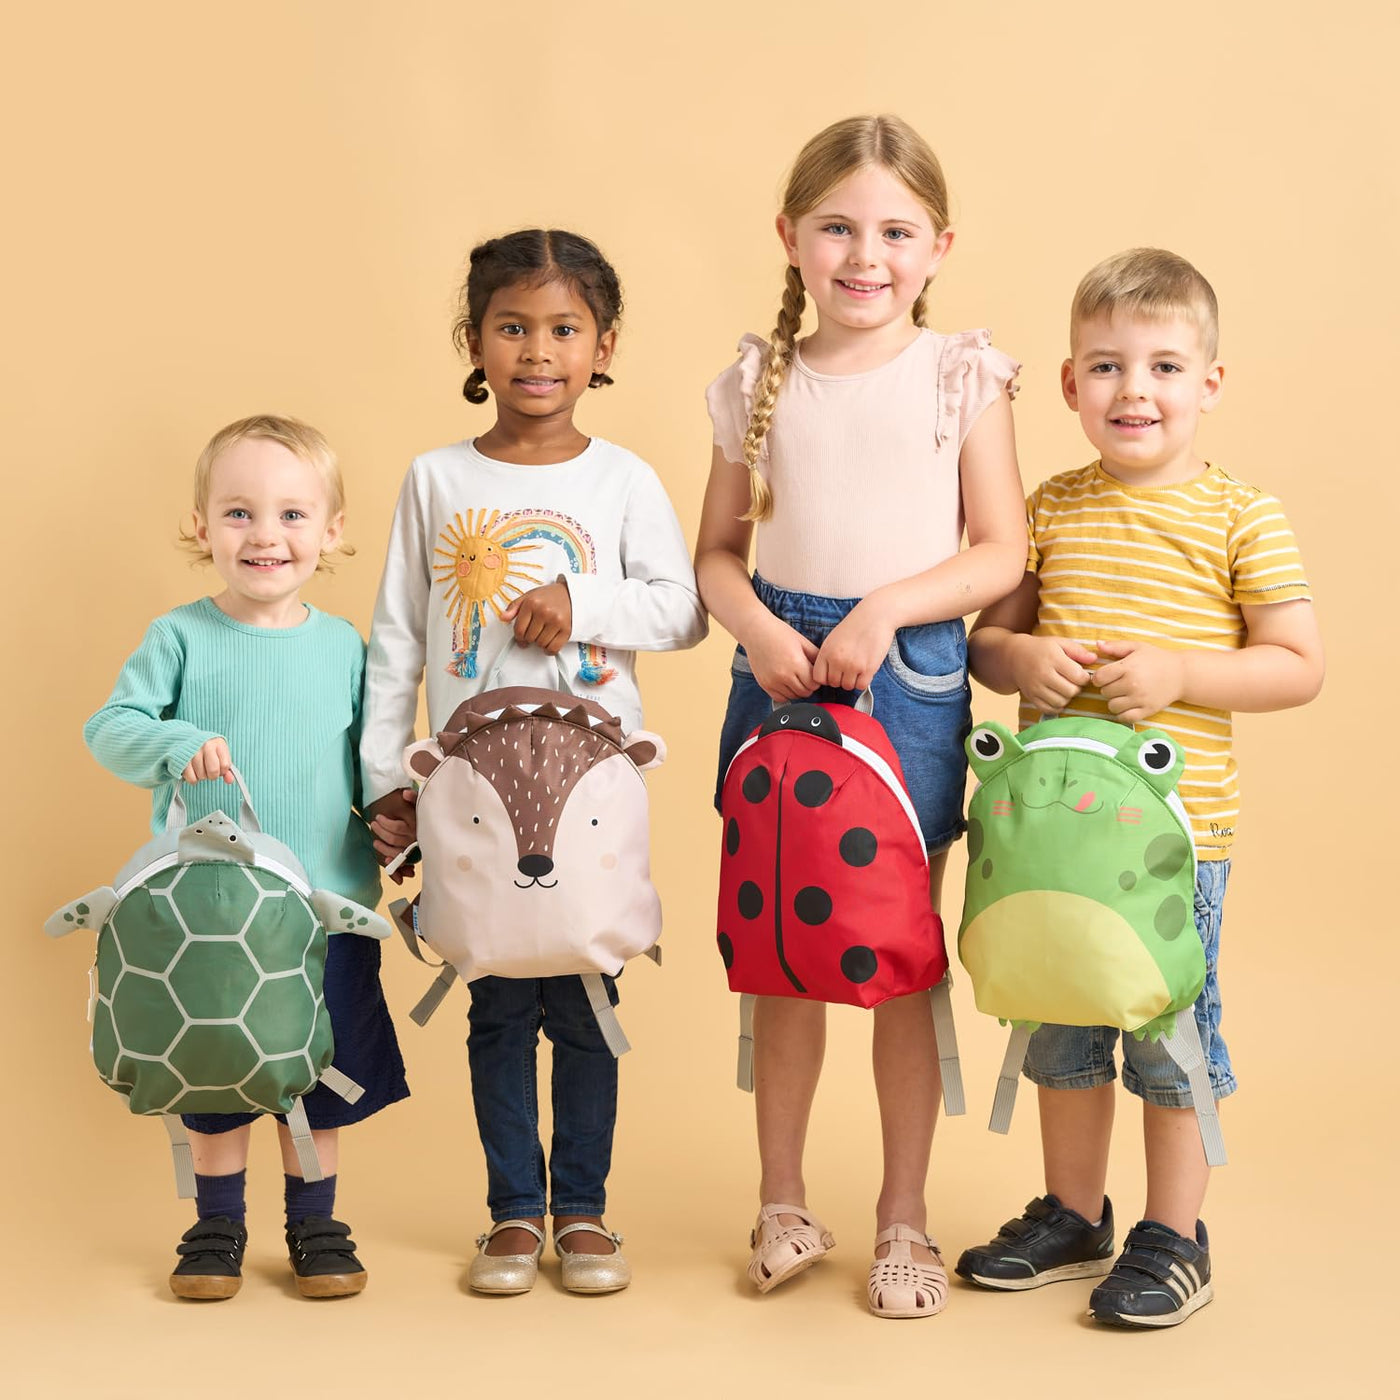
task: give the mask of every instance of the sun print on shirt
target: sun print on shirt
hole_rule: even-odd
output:
[[[553,542],[563,551],[572,574],[596,573],[596,554],[591,536],[578,522],[561,512],[520,510],[503,513],[484,509],[459,513],[440,531],[433,569],[444,589],[447,617],[452,629],[452,656],[446,668],[449,674],[464,678],[476,678],[482,629],[489,620],[487,608],[501,621],[505,609],[525,592],[544,583],[542,563],[521,557],[540,550],[544,542]],[[603,647],[579,642],[579,679],[601,685],[615,677]]]

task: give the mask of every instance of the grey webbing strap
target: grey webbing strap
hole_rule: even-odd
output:
[[[324,1175],[308,1122],[303,1101],[299,1096],[285,1116],[304,1182],[318,1182],[324,1180]]]
[[[1192,1005],[1177,1012],[1175,1027],[1171,1034],[1162,1036],[1161,1043],[1176,1063],[1187,1075],[1206,1161],[1210,1167],[1224,1166],[1227,1160],[1217,1109]]]
[[[410,901],[402,898],[390,903],[388,907],[391,923],[399,933],[406,947],[412,956],[429,967],[440,968],[445,966],[445,962],[434,962],[424,956],[418,946],[420,940],[417,930],[417,912],[414,908],[410,915]],[[409,914],[412,925],[411,930],[405,919],[405,914]]]
[[[754,1015],[756,1000],[755,994],[743,993],[740,998],[740,1028],[738,1048],[737,1087],[744,1092],[754,1093]]]
[[[410,1012],[410,1019],[419,1026],[425,1026],[441,1004],[458,976],[456,969],[450,964],[444,963],[440,972],[430,985],[427,991]]]
[[[631,1047],[619,1023],[601,975],[596,973],[579,974],[606,1044],[616,1058],[629,1051]]]
[[[940,1068],[944,1111],[949,1116],[963,1115],[966,1111],[965,1095],[950,993],[951,987],[951,973],[945,973],[944,979],[929,991]]]
[[[186,1129],[179,1115],[163,1114],[162,1120],[170,1140],[178,1195],[182,1199],[193,1199],[197,1193],[191,1147]]]
[[[1020,1023],[1012,1028],[999,1077],[988,1127],[992,1131],[1004,1134],[1008,1133],[1015,1104],[1019,1076],[1025,1057],[1032,1027]]]
[[[241,795],[240,811],[238,821],[240,827],[246,834],[257,834],[262,831],[246,784],[236,767],[231,766],[229,771],[236,783]],[[166,830],[182,829],[187,823],[187,815],[185,803],[178,778],[168,806]]]
[[[365,1089],[331,1064],[322,1072],[318,1081],[340,1097],[348,1104],[356,1104],[363,1095]]]

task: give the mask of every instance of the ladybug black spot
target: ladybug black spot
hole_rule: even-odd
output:
[[[735,855],[739,849],[740,839],[740,830],[736,819],[731,817],[726,827],[725,840],[725,849],[730,856]]]
[[[875,858],[879,844],[874,833],[867,829],[857,827],[846,831],[840,839],[839,852],[843,860],[849,865],[856,867],[868,866]]]
[[[770,792],[772,784],[771,775],[766,767],[759,765],[749,772],[744,778],[741,791],[746,800],[755,804],[763,801]]]
[[[795,782],[793,792],[798,802],[807,807],[814,808],[822,805],[828,800],[833,790],[833,781],[827,773],[814,769],[802,774]]]
[[[820,887],[808,886],[798,891],[793,902],[794,913],[803,923],[815,926],[825,922],[832,912],[832,901],[830,895]]]
[[[761,914],[764,904],[763,894],[758,885],[751,881],[745,881],[739,888],[737,899],[739,911],[745,919],[755,919]]]
[[[722,960],[726,969],[732,968],[734,953],[732,940],[727,934],[720,932],[717,936],[717,943]]]
[[[841,956],[840,965],[843,975],[850,981],[857,984],[862,984],[870,980],[878,969],[878,959],[873,950],[867,946],[857,945],[846,950]]]

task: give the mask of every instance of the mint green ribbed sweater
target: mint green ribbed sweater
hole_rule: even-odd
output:
[[[265,629],[236,622],[205,597],[153,620],[139,648],[126,660],[108,702],[85,723],[84,738],[97,760],[125,781],[153,789],[152,828],[163,831],[170,798],[185,766],[208,739],[221,735],[248,785],[262,828],[297,853],[314,887],[333,890],[374,908],[380,893],[378,867],[367,828],[352,809],[357,801],[357,753],[365,646],[351,623],[308,607],[308,618],[296,628]],[[236,820],[240,802],[236,786],[207,781],[183,786],[189,821],[221,808]]]

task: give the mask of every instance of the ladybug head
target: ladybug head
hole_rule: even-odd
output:
[[[842,742],[841,732],[833,715],[823,706],[802,702],[783,704],[776,708],[760,727],[759,736],[785,732],[799,732],[823,739],[840,746]]]

